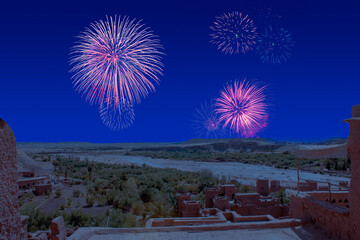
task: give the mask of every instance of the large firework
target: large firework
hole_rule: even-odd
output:
[[[104,100],[117,99],[125,99],[131,103],[140,102],[141,98],[146,96],[155,89],[154,84],[159,82],[158,75],[162,73],[162,67],[161,58],[163,54],[161,45],[158,38],[149,28],[144,26],[141,21],[131,20],[127,17],[122,18],[115,16],[115,18],[110,17],[103,21],[96,22],[79,35],[79,40],[72,49],[70,63],[72,65],[71,72],[73,72],[73,83],[77,91],[85,95],[87,102],[94,103],[103,104]]]
[[[125,129],[130,127],[133,123],[135,115],[133,107],[130,102],[124,99],[120,100],[114,97],[109,100],[107,99],[99,106],[100,117],[104,125],[113,130],[113,131],[117,131]]]
[[[230,54],[230,55],[234,53],[238,54],[240,52],[245,53],[251,50],[254,44],[256,44],[257,31],[252,19],[250,19],[248,15],[235,11],[236,12],[226,13],[216,18],[214,25],[209,28],[213,31],[210,35],[212,39],[209,41],[217,46],[218,50],[226,54]]]
[[[245,79],[241,81],[236,81],[232,84],[228,84],[220,93],[220,97],[215,100],[216,112],[220,115],[219,119],[224,122],[224,127],[229,126],[231,130],[242,135],[244,137],[253,137],[266,126],[267,116],[267,106],[264,92],[266,87],[267,86],[249,82]]]
[[[212,101],[211,103],[205,102],[205,103],[200,105],[200,108],[196,109],[196,111],[194,115],[194,119],[193,121],[195,129],[196,132],[199,137],[210,138],[221,138],[226,137],[226,131],[221,125],[221,120],[220,122],[219,117],[216,113]]]
[[[264,33],[260,34],[257,43],[256,51],[259,56],[263,62],[270,62],[274,64],[279,64],[288,60],[291,55],[294,44],[291,34],[287,30],[282,27],[274,27],[270,26],[264,30]]]

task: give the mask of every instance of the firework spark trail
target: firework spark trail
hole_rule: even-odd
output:
[[[236,81],[232,84],[228,84],[220,93],[220,97],[215,100],[216,112],[220,115],[219,119],[224,122],[224,127],[228,126],[234,131],[241,134],[244,137],[253,137],[266,126],[266,122],[268,116],[266,112],[267,108],[267,104],[265,102],[265,96],[264,91],[267,86],[261,86],[254,83],[248,83],[245,79],[240,82]]]
[[[200,108],[196,109],[194,116],[193,125],[194,123],[195,130],[199,137],[212,138],[223,138],[227,136],[226,131],[223,127],[222,129],[221,123],[219,119],[219,117],[215,112],[214,106],[212,102],[211,103],[205,102],[206,103],[200,105]]]
[[[79,35],[79,40],[72,49],[71,54],[70,63],[72,67],[70,71],[73,72],[73,83],[76,90],[83,95],[92,104],[94,103],[103,104],[104,99],[127,99],[131,103],[140,102],[141,98],[145,97],[151,92],[155,90],[154,84],[159,82],[158,74],[162,74],[162,47],[157,37],[149,28],[144,26],[141,21],[131,20],[127,17],[122,18],[115,16],[115,18],[110,17],[103,21],[96,22]]]
[[[122,130],[130,127],[133,123],[135,115],[133,107],[130,102],[124,99],[120,100],[114,97],[111,100],[105,99],[103,103],[99,106],[100,117],[104,125],[114,131]]]
[[[240,12],[234,11],[236,12],[226,13],[216,18],[213,26],[209,28],[213,31],[210,35],[212,39],[209,41],[217,46],[217,49],[226,54],[230,54],[230,55],[234,53],[238,54],[240,51],[245,54],[247,52],[252,50],[252,46],[256,43],[257,34],[256,27],[253,22],[253,20],[249,18],[249,16]]]
[[[274,64],[279,64],[285,62],[289,59],[291,55],[292,49],[294,45],[291,34],[287,30],[282,27],[274,27],[270,26],[265,29],[264,33],[260,34],[259,38],[257,42],[256,52],[260,57],[263,62],[270,62]]]

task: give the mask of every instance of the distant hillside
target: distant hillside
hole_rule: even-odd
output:
[[[147,147],[143,147],[133,148],[133,151],[163,151],[167,152],[184,151],[212,151],[219,152],[234,151],[238,151],[265,152],[271,152],[275,151],[284,145],[283,143],[278,143],[272,142],[266,139],[234,139],[231,138],[227,139],[191,139],[176,146],[169,146]]]
[[[34,171],[34,172],[36,176],[47,175],[49,174],[39,163],[28,156],[24,153],[18,150],[17,153],[17,162],[18,172],[25,171]]]
[[[313,159],[334,158],[347,158],[347,145],[345,144],[335,144],[331,145],[315,145],[311,146],[307,145],[302,147],[300,147],[293,152],[296,157],[302,158]]]

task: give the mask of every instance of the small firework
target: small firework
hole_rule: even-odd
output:
[[[245,79],[240,82],[236,81],[232,84],[228,84],[220,93],[220,97],[216,99],[215,107],[216,107],[215,111],[220,115],[219,119],[224,122],[224,127],[229,126],[231,130],[241,134],[244,137],[253,137],[267,125],[267,118],[268,116],[266,112],[267,108],[267,104],[265,102],[265,96],[264,91],[266,87],[255,83],[247,82]]]
[[[133,107],[130,102],[124,99],[120,100],[116,98],[109,99],[111,100],[106,99],[99,107],[100,117],[104,125],[113,130],[113,131],[117,131],[125,129],[130,127],[133,123],[135,115]]]
[[[270,62],[274,64],[279,64],[286,61],[290,58],[294,44],[291,35],[287,30],[282,27],[278,27],[274,28],[271,26],[265,29],[264,33],[260,34],[257,43],[256,51],[259,56],[263,62]]]
[[[141,21],[131,20],[127,17],[122,18],[115,16],[115,18],[110,17],[103,21],[96,22],[90,25],[79,37],[80,41],[72,48],[70,63],[72,67],[70,71],[74,73],[73,78],[73,83],[76,90],[86,96],[86,100],[92,103],[103,104],[104,99],[127,99],[130,103],[139,102],[141,98],[146,96],[155,89],[154,84],[159,82],[158,74],[162,74],[162,67],[161,58],[163,54],[161,51],[162,47],[157,37],[149,28],[144,26]]]
[[[215,106],[211,103],[206,102],[206,103],[200,105],[200,108],[196,109],[193,122],[194,124],[195,130],[199,137],[210,138],[221,138],[226,137],[225,131],[226,130],[222,128],[219,118],[215,112],[214,107]]]
[[[257,33],[256,28],[254,24],[252,19],[250,19],[248,15],[235,11],[236,12],[226,13],[215,19],[214,25],[209,28],[213,31],[210,35],[212,39],[209,41],[217,46],[217,49],[226,54],[230,54],[230,55],[234,53],[238,54],[240,51],[245,54],[247,52],[252,50],[252,46],[256,43]]]

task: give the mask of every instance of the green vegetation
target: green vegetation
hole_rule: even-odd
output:
[[[80,197],[81,193],[80,190],[74,190],[73,193],[73,197],[77,198]]]
[[[92,207],[93,206],[95,201],[95,197],[92,195],[87,195],[86,200],[87,205],[88,207]]]
[[[61,197],[62,193],[63,192],[59,189],[56,189],[55,194],[56,198],[57,198]]]
[[[344,159],[332,158],[328,158],[330,159],[325,159],[324,164],[325,168],[329,170],[344,171],[346,171],[350,166],[350,164],[349,160]]]
[[[284,190],[281,190],[277,192],[272,194],[274,198],[278,199],[281,205],[282,204],[289,204],[291,200],[289,196],[288,196]]]
[[[61,210],[51,214],[47,214],[38,210],[33,207],[26,207],[21,210],[21,214],[29,216],[28,227],[29,232],[48,229],[52,219],[58,216],[62,215],[68,227],[100,226],[119,227],[135,227],[144,226],[146,222],[149,218],[176,216],[175,205],[176,207],[176,192],[182,192],[189,191],[197,194],[197,199],[203,203],[204,201],[204,189],[220,183],[227,183],[227,179],[218,180],[210,171],[190,172],[186,172],[173,169],[159,169],[146,166],[124,165],[119,165],[82,161],[74,158],[59,156],[51,156],[54,167],[54,174],[62,177],[66,175],[78,182],[81,182],[87,186],[87,193],[85,194],[78,190],[73,190],[72,196],[66,198],[66,204],[61,206]],[[99,206],[112,206],[106,213],[89,215],[79,209],[66,214],[66,208],[75,207],[77,200],[74,198],[85,198],[86,202],[86,207]],[[57,190],[54,197],[61,197],[61,191]],[[31,197],[30,195],[24,195],[21,200]]]
[[[175,148],[163,148],[159,149],[134,150],[129,151],[124,155],[133,156],[142,156],[154,158],[161,158],[175,160],[189,160],[196,161],[219,162],[239,162],[247,164],[253,164],[269,166],[286,169],[291,168],[296,168],[299,160],[299,166],[302,167],[312,165],[313,169],[321,171],[320,167],[326,168],[329,170],[346,171],[350,164],[347,160],[335,158],[327,159],[298,159],[289,152],[286,151],[281,153],[275,152],[269,152],[265,153],[261,152],[253,152],[249,149],[245,151],[231,151],[233,152],[225,151],[224,152],[218,151],[212,151],[205,149]]]
[[[19,206],[21,206],[28,201],[30,202],[35,197],[33,193],[32,192],[28,192],[24,194],[19,198]]]
[[[116,210],[105,212],[107,213],[92,215],[86,214],[79,210],[71,211],[71,214],[61,213],[58,211],[52,214],[47,214],[31,207],[20,210],[20,213],[29,217],[27,224],[27,230],[30,232],[34,232],[40,230],[48,230],[51,222],[55,217],[59,216],[63,216],[65,223],[67,227],[107,227],[105,226],[114,227],[134,227],[138,226],[136,221],[136,217],[132,214],[125,214],[120,210]],[[145,222],[141,222],[142,226],[146,223]]]
[[[144,211],[149,215],[174,216],[175,212],[174,208],[176,200],[176,191],[190,191],[195,193],[199,193],[203,191],[205,187],[217,184],[218,180],[213,176],[211,172],[206,171],[195,173],[181,171],[173,169],[158,169],[149,167],[145,165],[141,167],[133,165],[113,165],[78,160],[61,157],[57,157],[53,162],[55,167],[54,173],[59,176],[63,176],[67,171],[68,177],[83,180],[87,185],[87,205],[93,205],[96,201],[101,205],[111,205],[116,209],[120,209],[125,213],[129,213],[135,204],[142,203]],[[73,196],[78,197],[81,192],[74,190]],[[91,169],[92,178],[89,181],[89,169]]]
[[[126,153],[126,155],[137,156],[143,156],[155,158],[162,158],[178,160],[208,161],[229,162],[239,162],[251,164],[256,164],[269,166],[273,166],[279,168],[295,168],[297,164],[296,157],[287,152],[281,153],[268,153],[246,152],[236,151],[238,152],[224,152],[202,151],[195,151],[191,150],[185,151],[144,151],[139,150],[135,151],[130,151]],[[312,164],[315,160],[300,159],[300,165]]]

